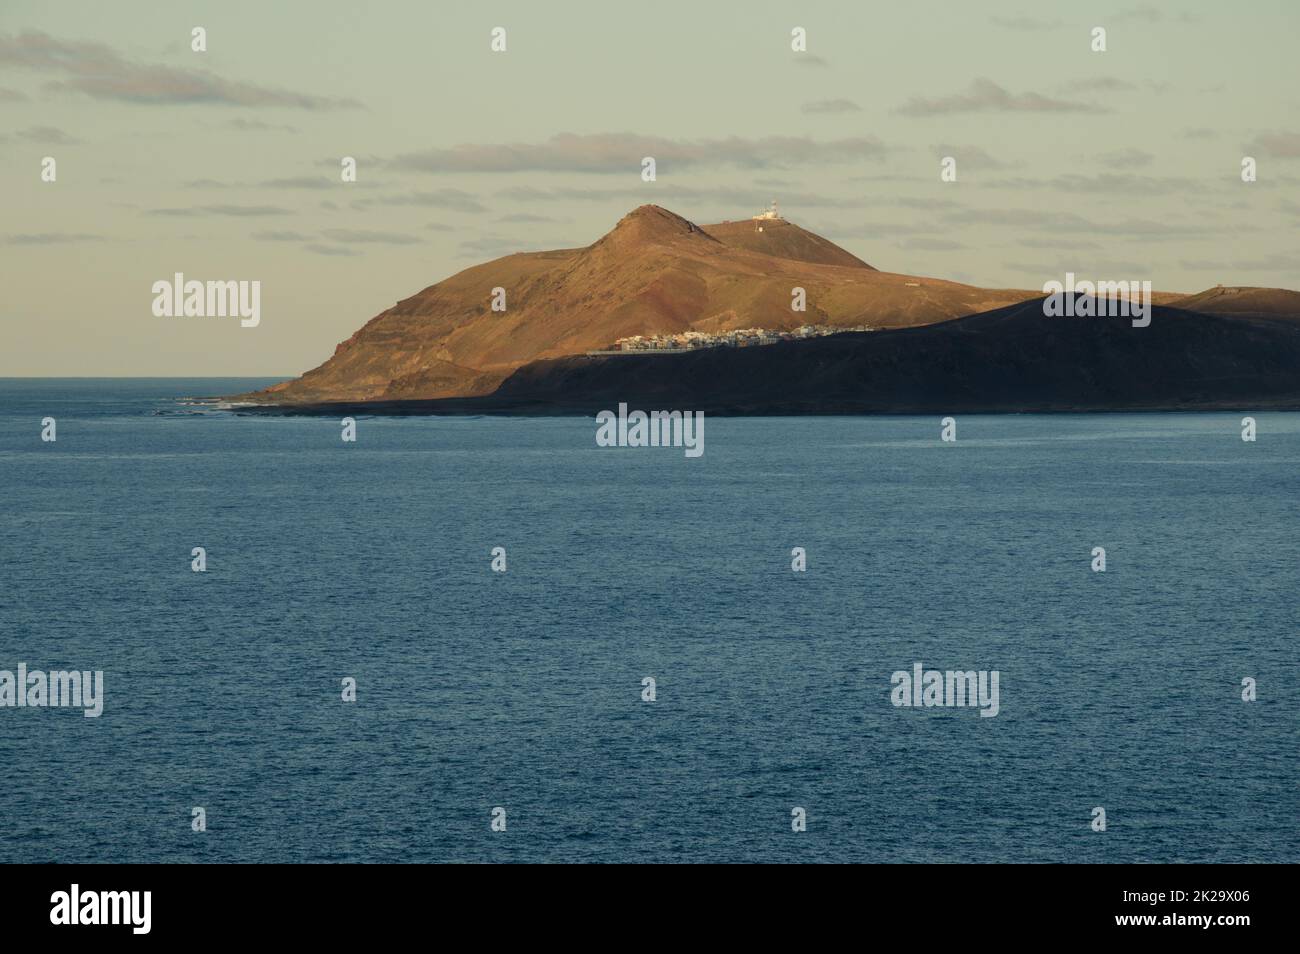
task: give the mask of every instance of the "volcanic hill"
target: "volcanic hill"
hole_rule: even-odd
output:
[[[1042,293],[1019,290],[997,290],[879,271],[827,240],[784,220],[727,222],[701,227],[661,207],[646,204],[625,215],[609,233],[585,248],[514,254],[463,271],[403,300],[371,319],[315,370],[245,398],[264,403],[303,404],[336,401],[399,400],[488,395],[515,370],[532,361],[576,355],[609,347],[621,337],[698,331],[713,333],[744,328],[791,330],[805,324],[843,328],[895,328],[925,325],[1021,302]],[[790,307],[793,287],[806,290],[807,311],[798,313]],[[492,311],[493,288],[505,289],[507,310]]]

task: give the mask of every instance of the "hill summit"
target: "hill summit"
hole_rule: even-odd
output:
[[[648,204],[634,209],[617,222],[613,229],[594,244],[591,248],[610,247],[629,249],[638,245],[655,244],[670,244],[680,241],[696,242],[701,241],[717,242],[714,238],[692,222],[662,207]]]

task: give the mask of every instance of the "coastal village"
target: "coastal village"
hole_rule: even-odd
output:
[[[650,336],[634,336],[617,339],[611,351],[589,352],[593,354],[659,353],[720,347],[741,347],[758,346],[848,332],[864,332],[874,330],[869,326],[839,327],[804,325],[792,331],[751,328],[717,333],[690,331],[681,333]]]

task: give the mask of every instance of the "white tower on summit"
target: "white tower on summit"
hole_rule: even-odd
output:
[[[755,224],[755,232],[761,232],[764,230],[763,222],[782,222],[784,221],[779,214],[777,201],[774,199],[769,208],[753,216],[752,219]]]

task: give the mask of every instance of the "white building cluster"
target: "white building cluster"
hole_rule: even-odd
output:
[[[850,328],[805,325],[793,331],[782,331],[753,328],[741,329],[714,334],[695,331],[666,335],[624,337],[616,341],[615,349],[621,352],[653,352],[690,350],[719,347],[739,347],[758,346],[847,332],[862,332],[874,330],[869,326],[863,325]]]

